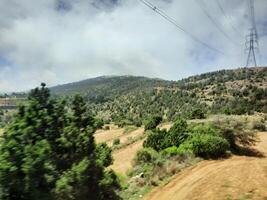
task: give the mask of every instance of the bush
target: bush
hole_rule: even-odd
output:
[[[161,130],[157,129],[152,132],[153,133],[149,134],[145,142],[144,143],[144,147],[150,147],[158,151],[165,149],[172,146],[177,146],[177,147],[181,144],[188,138],[190,134],[187,131],[187,124],[185,120],[179,118],[170,129],[169,131],[165,130]]]
[[[193,119],[205,119],[205,113],[202,109],[198,108],[197,108],[193,109],[193,110],[190,115],[190,118]]]
[[[238,149],[240,145],[245,147],[246,146],[254,145],[257,140],[256,134],[252,131],[247,130],[246,126],[248,122],[246,122],[234,119],[235,118],[231,118],[225,120],[225,119],[214,122],[214,126],[219,130],[219,135],[227,140],[232,150],[236,150]]]
[[[185,143],[181,144],[178,150],[180,152],[192,151],[196,156],[198,156],[206,158],[216,158],[224,155],[227,150],[229,150],[230,146],[227,140],[221,137],[207,134],[195,134],[188,140]]]
[[[178,149],[176,146],[171,146],[173,147],[169,147],[161,151],[162,155],[169,157],[171,157],[175,156],[179,154]]]
[[[158,159],[159,157],[159,155],[154,149],[150,148],[144,148],[138,151],[134,160],[135,164],[139,164],[152,163]]]
[[[94,125],[96,129],[102,129],[102,128],[104,125],[104,121],[101,119],[97,119],[96,117]]]
[[[169,131],[172,132],[186,132],[188,127],[186,120],[182,119],[183,118],[178,118],[170,129]]]
[[[144,142],[143,146],[147,148],[152,148],[157,151],[159,151],[168,147],[172,145],[168,145],[166,138],[167,132],[164,128],[164,130],[157,129],[155,130],[149,134],[147,138]]]
[[[253,125],[253,129],[255,129],[259,131],[266,131],[266,127],[264,123],[262,122],[254,122]]]
[[[186,120],[179,118],[178,118],[174,124],[170,129],[168,132],[167,137],[167,141],[168,147],[173,146],[177,146],[177,147],[181,144],[188,138],[190,134],[188,132],[188,126]]]
[[[145,130],[152,130],[156,128],[160,123],[162,121],[162,117],[160,116],[154,116],[145,123]]]
[[[113,146],[119,145],[120,144],[120,140],[121,139],[117,138],[113,140]]]
[[[216,128],[211,124],[205,123],[207,124],[196,124],[192,125],[188,128],[190,133],[197,134],[206,134],[210,135],[219,136],[219,130]]]

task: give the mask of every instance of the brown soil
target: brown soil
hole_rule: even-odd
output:
[[[163,123],[165,124],[160,124],[159,127],[160,129],[164,129],[169,130],[173,124],[171,123]]]
[[[133,139],[140,136],[144,133],[144,128],[138,128],[138,129],[126,134],[121,135],[118,137],[116,137],[120,139],[120,144],[128,143],[126,142],[131,138]],[[108,146],[112,146],[113,142],[113,140],[111,140],[107,142]]]
[[[148,200],[225,200],[244,199],[267,200],[267,158],[264,156],[267,156],[267,131],[259,133],[260,142],[255,147],[255,149],[261,152],[262,156],[254,155],[256,156],[236,156],[223,160],[217,160],[203,161],[192,167],[190,167],[178,174],[167,184],[158,188],[156,188],[143,199]]]
[[[123,135],[124,131],[124,129],[122,128],[117,128],[113,127],[109,130],[103,130],[97,131],[95,135],[94,134],[96,142],[96,143],[107,142],[111,141],[112,143],[113,139],[118,138]]]
[[[112,166],[110,168],[114,170],[114,171],[125,175],[126,174],[128,170],[132,168],[132,162],[135,156],[137,151],[142,148],[143,142],[145,140],[140,140],[130,145],[125,148],[121,149],[118,150],[113,153],[114,162]]]

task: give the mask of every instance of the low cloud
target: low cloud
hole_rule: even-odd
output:
[[[61,84],[101,75],[141,75],[176,80],[194,74],[226,68],[244,67],[246,57],[244,50],[245,36],[248,32],[249,24],[247,2],[243,0],[228,1],[224,0],[219,0],[230,18],[224,17],[215,1],[203,0],[209,13],[214,19],[237,45],[226,38],[207,17],[200,6],[193,0],[168,1],[160,0],[151,0],[171,16],[188,31],[196,36],[201,40],[225,53],[218,54],[196,42],[152,11],[138,0],[126,0],[122,1],[108,0],[95,1],[81,0],[0,0],[0,92],[26,90],[36,86],[41,82],[45,82],[51,85]],[[266,50],[267,39],[266,35],[267,3],[262,0],[255,0],[255,5],[258,29],[260,36],[261,64],[266,64]],[[233,30],[233,26],[237,29],[239,33]]]

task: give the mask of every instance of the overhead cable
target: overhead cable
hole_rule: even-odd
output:
[[[174,19],[166,14],[166,13],[151,3],[146,0],[140,0],[141,2],[150,8],[161,16],[166,20],[173,24],[177,28],[181,31],[183,32],[193,40],[196,42],[197,42],[209,49],[221,54],[225,55],[222,51],[217,49],[218,48],[213,47],[205,42],[204,42],[185,29],[174,20],[176,19]]]
[[[224,34],[225,38],[226,38],[232,43],[235,45],[240,46],[242,45],[235,42],[235,41],[231,39],[231,38],[220,26],[209,13],[205,7],[206,7],[206,6],[202,0],[195,0],[196,4],[197,3],[204,13],[214,25],[223,36]]]
[[[220,0],[216,0],[216,2],[219,8],[227,21],[228,18],[229,22],[229,23],[234,31],[240,36],[243,37],[243,34],[238,30],[239,29],[235,27],[232,22],[232,18],[228,15],[226,14],[225,10],[220,2]]]

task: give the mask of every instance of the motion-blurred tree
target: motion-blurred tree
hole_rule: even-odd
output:
[[[105,144],[96,145],[94,140],[93,133],[95,132],[94,119],[88,113],[84,102],[82,98],[77,95],[74,99],[71,106],[71,111],[67,111],[65,101],[56,101],[50,98],[49,90],[42,83],[41,88],[37,88],[31,91],[28,98],[29,102],[27,106],[20,107],[18,114],[14,117],[13,121],[7,128],[1,139],[0,150],[0,194],[0,199],[12,200],[14,199],[23,200],[66,199],[118,199],[114,189],[119,187],[116,175],[112,172],[104,169],[112,163],[111,151]]]

